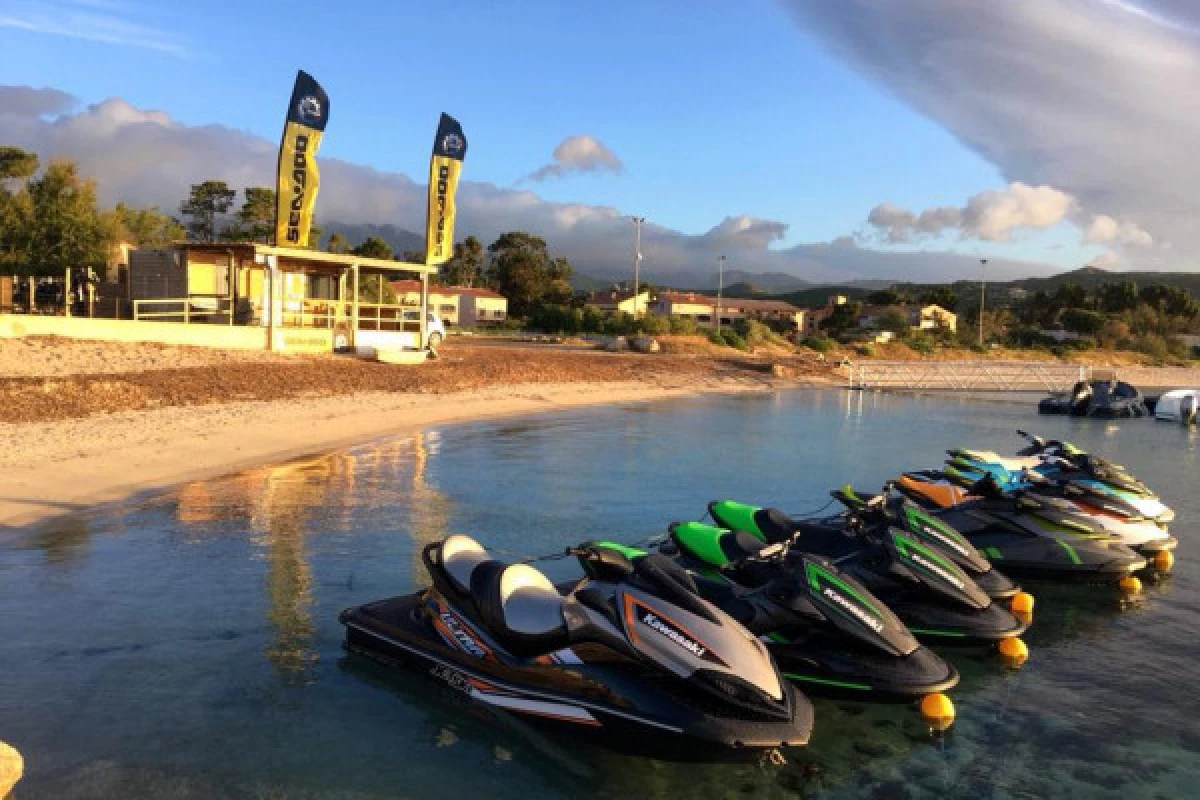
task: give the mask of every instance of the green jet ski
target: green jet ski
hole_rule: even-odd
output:
[[[996,642],[1018,636],[1029,626],[1000,602],[996,602],[940,548],[895,527],[884,527],[874,535],[864,535],[826,524],[798,522],[777,509],[762,508],[732,501],[710,502],[709,513],[721,528],[745,532],[759,541],[769,543],[789,542],[789,552],[823,557],[867,587],[878,597],[922,640],[943,643]]]
[[[669,528],[679,563],[695,575],[700,594],[765,642],[785,677],[804,686],[805,692],[884,702],[909,702],[953,688],[959,681],[957,670],[933,651],[919,643],[901,620],[863,585],[823,558],[789,553],[787,544],[768,545],[746,534],[727,531],[701,523],[675,523]],[[615,549],[637,563],[643,552],[609,542],[597,542],[590,547]]]
[[[922,543],[935,547],[948,556],[965,572],[994,600],[1009,600],[1019,593],[1020,587],[991,564],[961,533],[908,500],[889,483],[885,485],[881,494],[866,498],[861,497],[849,484],[831,492],[831,496],[849,509],[848,513],[821,521],[849,532],[879,537],[888,525],[902,529]]]
[[[964,488],[937,470],[904,473],[894,484],[897,490],[966,537],[977,549],[1007,573],[1026,577],[1097,583],[1121,583],[1133,573],[1145,568],[1148,562],[1111,534],[1098,530],[1088,519],[1063,500],[1023,493],[1004,493],[986,478],[970,489]]]

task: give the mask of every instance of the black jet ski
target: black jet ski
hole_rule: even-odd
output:
[[[807,692],[874,701],[912,701],[951,689],[959,682],[957,671],[934,652],[920,644],[900,619],[867,588],[828,561],[811,555],[791,554],[787,544],[768,545],[748,534],[732,532],[695,521],[670,525],[671,545],[667,546],[680,564],[694,574],[701,594],[765,641],[785,677],[802,685]],[[610,542],[600,542],[595,545],[616,549],[637,560],[641,551]]]
[[[777,509],[761,508],[731,501],[710,502],[709,513],[720,527],[744,532],[766,543],[790,542],[790,551],[823,557],[863,584],[880,599],[921,639],[941,644],[994,642],[1019,636],[1029,626],[989,596],[950,558],[936,546],[921,542],[906,532],[887,526],[876,536],[873,527],[854,532],[824,523],[808,523],[794,520]]]
[[[724,612],[697,596],[691,577],[669,558],[656,554],[633,562],[593,548],[573,549],[587,575],[563,593],[532,565],[499,563],[470,537],[455,535],[426,547],[421,553],[434,585],[415,593],[348,609],[338,616],[347,629],[347,648],[385,662],[410,665],[459,690],[472,699],[537,723],[596,738],[617,749],[681,758],[711,758],[807,743],[814,723],[811,703],[782,677],[764,645]]]
[[[888,482],[880,495],[863,496],[847,485],[831,492],[831,496],[843,504],[850,512],[823,521],[852,533],[861,532],[869,526],[878,529],[891,525],[903,530],[921,542],[935,547],[948,556],[994,600],[1009,600],[1020,593],[1020,586],[991,564],[961,533],[908,500]],[[877,539],[884,532],[877,529],[874,534]]]
[[[1146,567],[1146,560],[1110,534],[1098,531],[1086,515],[1081,514],[1067,501],[1019,492],[1003,492],[989,475],[968,490],[939,471],[928,470],[904,473],[894,484],[900,492],[966,537],[978,550],[1007,573],[1026,577],[1098,583],[1121,583],[1133,573]]]
[[[1090,382],[1080,380],[1068,393],[1056,393],[1040,401],[1038,407],[1039,413],[1101,418],[1129,418],[1150,416],[1150,412],[1139,390],[1124,381],[1095,380]]]

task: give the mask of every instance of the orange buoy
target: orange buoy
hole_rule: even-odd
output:
[[[997,645],[997,648],[1007,666],[1014,669],[1019,668],[1028,660],[1029,652],[1025,643],[1019,637],[1012,637],[1001,640]]]
[[[1139,594],[1142,590],[1142,583],[1138,577],[1131,575],[1127,575],[1120,580],[1119,585],[1120,589],[1127,594],[1132,595]]]
[[[1011,610],[1016,617],[1026,624],[1032,623],[1035,600],[1033,595],[1027,592],[1019,591],[1012,597],[1011,604]]]
[[[1168,550],[1160,550],[1155,555],[1153,561],[1155,569],[1159,572],[1165,573],[1170,572],[1173,567],[1175,559],[1172,552]]]
[[[931,693],[923,697],[920,702],[920,712],[923,719],[933,731],[939,733],[944,732],[954,723],[956,711],[953,704],[949,697],[941,693]]]

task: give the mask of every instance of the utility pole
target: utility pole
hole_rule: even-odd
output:
[[[726,256],[722,254],[719,258],[719,274],[716,310],[716,331],[720,334],[721,324],[721,304],[723,288],[723,270],[726,260]]]
[[[646,221],[644,217],[633,216],[632,219],[635,225],[636,232],[634,258],[634,281],[633,292],[634,314],[636,320],[639,315],[639,304],[638,299],[639,293],[640,271],[640,264],[642,260],[642,253],[640,247],[640,236],[641,226]]]
[[[984,321],[985,299],[986,283],[985,270],[987,262],[987,258],[980,258],[981,270],[981,304],[979,314],[979,347],[983,349],[984,341]]]

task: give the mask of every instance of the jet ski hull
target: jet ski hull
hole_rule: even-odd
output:
[[[875,702],[911,702],[931,693],[945,692],[958,685],[960,678],[955,668],[927,647],[922,646],[902,658],[855,647],[821,642],[814,637],[792,643],[780,643],[764,638],[784,677],[800,685],[806,694],[838,697]]]
[[[477,657],[446,645],[422,617],[423,592],[376,602],[342,611],[338,619],[346,628],[346,649],[386,664],[421,672],[480,703],[501,712],[514,714],[527,723],[599,742],[612,749],[679,760],[735,759],[773,748],[806,745],[813,726],[812,705],[788,683],[782,684],[795,715],[786,721],[731,717],[727,708],[720,714],[705,713],[705,697],[678,678],[651,675],[640,663],[612,651],[593,663],[565,648],[544,664],[512,665]]]

